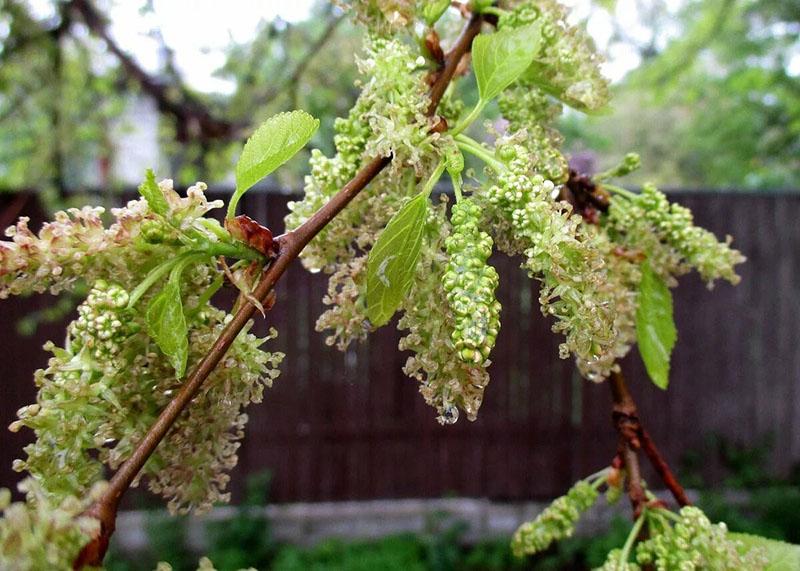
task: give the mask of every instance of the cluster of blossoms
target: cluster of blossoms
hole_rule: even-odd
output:
[[[488,360],[499,330],[500,303],[496,300],[494,292],[499,282],[497,271],[486,262],[492,251],[492,240],[488,234],[480,230],[481,216],[480,207],[470,199],[463,199],[453,206],[451,217],[453,231],[444,243],[449,259],[443,279],[443,283],[450,307],[457,317],[456,327],[451,337],[460,358],[466,363],[481,364]]]
[[[167,216],[155,214],[144,198],[130,201],[125,207],[110,209],[115,221],[107,228],[102,221],[103,207],[88,207],[57,212],[53,221],[45,223],[37,235],[28,228],[29,218],[23,217],[5,232],[10,241],[0,241],[0,299],[31,292],[56,294],[72,288],[79,279],[89,283],[108,275],[128,289],[138,284],[143,273],[173,255],[182,238],[202,239],[205,243],[219,243],[226,233],[215,220],[202,217],[209,211],[222,206],[222,201],[207,201],[204,192],[206,185],[201,182],[189,188],[184,198],[172,189],[172,180],[164,180],[158,185],[169,208]]]
[[[413,285],[403,306],[404,313],[398,324],[398,328],[409,332],[400,340],[399,349],[413,352],[404,366],[404,372],[420,382],[420,391],[427,403],[437,410],[439,423],[448,424],[456,422],[459,416],[459,409],[464,411],[470,420],[475,420],[490,378],[485,368],[489,365],[488,360],[479,364],[458,359],[453,341],[460,317],[453,311],[442,282],[450,261],[444,247],[451,230],[446,214],[446,204],[443,200],[437,207],[431,209],[428,216],[424,239]]]
[[[499,19],[499,28],[514,28],[537,23],[541,34],[541,41],[532,65],[519,82],[527,87],[539,87],[574,108],[584,110],[597,110],[604,106],[609,100],[608,82],[601,74],[600,66],[602,59],[596,50],[593,42],[585,30],[567,23],[568,10],[554,0],[540,0],[533,2],[526,0],[510,0],[501,3],[501,8],[509,8]]]
[[[532,521],[524,524],[518,528],[513,537],[511,545],[513,553],[517,556],[530,555],[546,550],[552,543],[571,537],[575,531],[575,527],[582,513],[586,511],[593,506],[598,497],[597,487],[582,479],[570,489],[565,496],[560,497],[555,500]]]
[[[565,182],[568,175],[568,163],[561,151],[563,137],[554,127],[555,121],[562,112],[562,106],[557,100],[579,110],[598,110],[605,106],[609,99],[608,83],[600,71],[601,58],[585,30],[580,27],[568,25],[567,9],[554,0],[510,0],[500,3],[501,15],[498,24],[500,29],[522,27],[537,23],[541,39],[532,65],[515,84],[499,96],[498,103],[502,115],[509,123],[509,129],[527,149],[534,171],[557,184]]]
[[[423,0],[333,0],[338,4],[345,8],[352,10],[357,20],[364,24],[372,32],[380,34],[390,34],[408,27],[413,24],[420,4],[424,4]]]
[[[674,283],[674,278],[694,268],[711,288],[716,279],[724,279],[733,284],[738,283],[739,279],[734,267],[746,259],[740,252],[730,247],[732,239],[728,236],[723,242],[718,241],[713,233],[694,225],[692,214],[690,210],[676,203],[670,203],[664,194],[651,185],[645,185],[640,194],[632,197],[617,195],[611,205],[607,222],[609,234],[620,244],[644,250],[652,267],[670,283]]]
[[[665,531],[656,531],[658,527],[651,524],[652,538],[638,543],[636,551],[636,560],[641,565],[651,564],[659,571],[677,569],[688,571],[711,569],[717,571],[734,571],[744,569],[759,571],[767,565],[768,561],[760,549],[751,549],[742,554],[738,542],[729,538],[725,523],[712,524],[702,511],[695,507],[685,507],[680,510],[680,519]]]
[[[553,126],[555,121],[562,111],[562,107],[539,88],[517,85],[505,91],[498,99],[498,105],[503,117],[509,122],[509,132],[516,133],[527,150],[535,172],[556,183],[564,182],[568,175],[568,161],[561,151],[563,137]]]
[[[336,119],[334,140],[336,154],[331,158],[314,149],[310,161],[311,173],[305,178],[304,200],[288,204],[291,212],[286,218],[287,229],[297,228],[321,207],[354,176],[363,161],[378,157],[393,156],[393,172],[384,173],[356,197],[342,214],[330,222],[303,252],[302,259],[306,268],[334,273],[337,264],[348,262],[357,252],[371,245],[376,235],[399,208],[409,187],[398,173],[404,167],[412,167],[418,176],[430,169],[431,158],[427,157],[437,136],[430,134],[430,121],[424,114],[428,104],[425,64],[425,60],[399,39],[384,39],[367,36],[364,43],[364,53],[358,60],[358,66],[365,78],[360,84],[361,94],[346,118]]]
[[[45,346],[53,353],[47,368],[34,373],[39,392],[36,404],[21,408],[11,430],[27,426],[36,432],[36,441],[26,447],[27,459],[15,462],[15,470],[27,470],[55,500],[84,492],[103,475],[103,463],[114,469],[127,459],[179,385],[168,359],[153,346],[141,313],[127,309],[128,294],[120,285],[98,281],[78,310],[79,317],[70,325],[66,347]],[[225,489],[247,418],[241,409],[251,402],[260,402],[264,386],[270,386],[283,355],[261,351],[260,346],[266,341],[246,332],[239,335],[223,361],[210,376],[193,407],[181,417],[144,469],[150,489],[168,499],[171,511],[204,510],[214,502],[228,500]],[[189,325],[191,360],[199,360],[210,348],[228,318],[223,311],[208,305],[196,308]],[[208,284],[208,272],[196,270],[186,283],[186,297],[190,306],[198,301],[197,294],[187,293]]]
[[[608,285],[602,251],[598,244],[596,232],[588,229],[579,216],[573,214],[568,204],[556,202],[553,198],[554,184],[540,175],[532,174],[525,150],[519,147],[502,148],[499,154],[509,160],[496,176],[494,184],[475,193],[484,208],[485,221],[493,229],[498,247],[510,255],[525,254],[524,267],[541,282],[540,301],[543,313],[556,319],[552,329],[567,337],[561,347],[562,358],[574,353],[580,369],[589,379],[600,380],[608,374],[614,362],[614,348],[618,335]]]
[[[39,391],[36,403],[22,408],[10,429],[32,428],[37,440],[25,448],[27,458],[15,462],[15,470],[28,472],[53,502],[83,494],[104,475],[104,464],[115,470],[125,461],[180,385],[172,362],[149,336],[146,312],[141,309],[159,292],[158,284],[148,288],[133,309],[130,293],[156,268],[182,258],[187,260],[179,281],[188,333],[188,362],[198,362],[208,351],[230,317],[208,302],[215,276],[220,275],[212,256],[244,249],[216,221],[202,216],[223,203],[207,201],[202,182],[189,189],[185,198],[174,191],[170,180],[155,187],[163,199],[158,213],[144,197],[112,211],[116,221],[107,229],[100,220],[101,208],[58,213],[54,222],[46,223],[37,236],[30,231],[24,218],[9,233],[13,241],[0,243],[0,292],[4,295],[71,288],[79,278],[91,288],[85,301],[78,308],[78,317],[69,325],[64,346],[45,345],[53,355],[46,368],[36,372],[34,378]],[[227,499],[225,489],[246,421],[243,406],[261,400],[264,386],[270,386],[283,355],[260,350],[265,340],[245,332],[238,336],[222,363],[213,371],[191,410],[180,418],[162,446],[157,450],[144,469],[151,490],[169,499],[170,510],[207,509],[213,502]]]
[[[492,9],[499,16],[499,29],[537,24],[541,37],[531,67],[499,97],[500,110],[509,122],[508,134],[496,142],[496,152],[483,148],[493,169],[489,185],[475,189],[466,203],[454,205],[451,222],[444,217],[431,226],[422,247],[420,268],[402,309],[400,328],[409,331],[399,348],[413,351],[404,371],[421,382],[423,397],[438,410],[440,422],[453,422],[459,409],[474,419],[488,381],[489,355],[499,327],[499,305],[493,297],[498,277],[486,263],[493,244],[508,255],[524,255],[527,272],[541,282],[540,301],[543,314],[554,317],[553,330],[566,338],[560,347],[560,357],[574,356],[580,372],[590,380],[601,381],[618,367],[617,361],[628,353],[636,338],[637,295],[641,276],[641,251],[670,283],[691,264],[706,278],[721,276],[736,281],[732,268],[741,256],[705,231],[693,226],[686,210],[661,200],[654,202],[648,189],[634,202],[620,195],[600,226],[588,224],[566,203],[554,199],[568,176],[567,163],[560,149],[562,138],[552,127],[564,104],[584,110],[597,110],[608,102],[608,87],[599,70],[600,59],[584,30],[566,23],[566,11],[554,1],[512,0]],[[345,212],[330,223],[303,253],[305,266],[331,274],[324,302],[331,307],[317,321],[317,329],[330,332],[326,342],[343,350],[372,331],[365,302],[369,252],[386,224],[418,186],[416,181],[430,173],[436,159],[456,147],[454,138],[430,133],[431,121],[424,114],[427,105],[424,58],[399,38],[406,34],[418,8],[414,2],[369,2],[350,3],[373,33],[378,29],[394,35],[369,36],[360,63],[362,93],[348,117],[336,122],[336,155],[330,159],[315,150],[303,201],[291,205],[286,227],[295,229],[351,178],[364,161],[375,156],[394,156],[391,171],[382,174],[354,200]],[[439,110],[450,122],[460,114],[459,100],[447,96]],[[633,155],[608,177],[624,174],[636,167]],[[482,217],[461,228],[467,210]],[[389,19],[401,25],[386,27]]]
[[[741,542],[730,538],[725,523],[712,524],[704,513],[697,507],[683,507],[673,524],[666,523],[665,519],[657,510],[644,516],[650,523],[649,530],[650,538],[638,543],[635,550],[635,562],[626,561],[625,553],[620,549],[611,550],[606,561],[597,571],[639,571],[647,566],[658,571],[699,571],[703,570],[724,571],[736,571],[746,569],[750,571],[761,571],[768,567],[769,561],[762,549],[758,548],[745,549]]]
[[[19,490],[27,495],[27,502],[11,502],[11,495],[8,489],[0,489],[0,562],[0,568],[9,571],[50,570],[59,571],[71,571],[73,562],[83,546],[99,528],[99,522],[93,518],[80,516],[93,500],[97,498],[103,486],[99,484],[82,497],[68,496],[56,501],[46,495],[34,480],[27,479],[19,484]]]

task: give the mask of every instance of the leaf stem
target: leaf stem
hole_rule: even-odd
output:
[[[429,196],[436,184],[439,180],[444,172],[445,168],[445,164],[444,160],[440,160],[432,173],[420,192],[422,194]]]
[[[607,190],[611,192],[625,197],[631,200],[636,200],[639,195],[633,192],[621,187],[614,185],[603,183],[602,188]]]
[[[202,245],[200,250],[213,257],[225,256],[226,257],[244,260],[264,262],[266,257],[256,250],[239,241],[233,243],[215,242],[208,242]]]
[[[456,142],[460,149],[473,155],[479,158],[499,174],[501,174],[507,170],[505,165],[491,154],[488,149],[486,149],[472,139],[463,135],[458,135],[456,138]]]
[[[451,178],[452,184],[456,198],[456,202],[460,202],[463,198],[462,193],[462,178],[460,174],[456,175],[452,175]]]
[[[481,113],[489,102],[489,101],[483,99],[479,99],[475,106],[467,116],[462,120],[458,124],[451,132],[452,136],[457,136],[479,117]]]
[[[591,481],[591,485],[595,490],[599,489],[602,485],[606,483],[610,472],[610,468],[606,468],[584,479],[588,482]]]
[[[194,316],[210,301],[213,296],[222,286],[224,282],[224,275],[218,275],[215,279],[198,298],[196,306],[187,312],[187,319]]]
[[[628,562],[633,545],[641,530],[644,523],[647,512],[647,508],[645,507],[640,515],[635,522],[628,536],[620,554],[619,561],[619,568],[625,568]]]
[[[160,264],[151,270],[145,278],[130,294],[129,298],[128,309],[133,308],[141,297],[160,279],[168,273],[177,265],[188,258],[198,255],[196,252],[185,252]]]

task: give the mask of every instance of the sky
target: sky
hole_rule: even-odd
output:
[[[152,35],[153,30],[159,30],[168,46],[174,51],[176,66],[189,86],[203,92],[231,93],[234,88],[232,82],[214,76],[214,72],[225,62],[224,49],[232,43],[245,43],[253,39],[261,25],[278,17],[287,22],[298,22],[308,17],[315,0],[160,0],[152,0],[153,11],[141,12],[143,1],[123,0],[110,0],[100,5],[108,8],[111,21],[111,33],[121,48],[133,55],[146,70],[154,72],[160,68],[158,43]],[[638,65],[638,55],[618,44],[608,45],[612,35],[612,16],[602,9],[592,8],[591,0],[566,0],[565,3],[573,9],[573,20],[587,19],[587,27],[601,51],[608,57],[603,71],[614,82]],[[615,17],[631,37],[647,39],[650,30],[642,24],[634,0],[618,0]],[[29,0],[33,10],[43,16],[53,11],[50,0]],[[668,8],[676,10],[683,0],[667,0]]]
[[[166,43],[174,52],[178,70],[193,89],[209,93],[231,94],[235,87],[231,81],[213,76],[215,71],[225,63],[225,49],[232,43],[246,43],[254,38],[260,26],[277,18],[291,23],[307,19],[315,0],[182,0],[150,0],[154,9],[145,13],[141,9],[145,0],[97,0],[100,6],[108,9],[111,20],[111,33],[121,48],[133,55],[144,68],[154,73],[160,69],[159,44],[152,35],[154,30],[160,31]],[[588,0],[561,0],[572,9],[572,21],[586,21],[588,31],[607,60],[603,67],[604,74],[613,81],[618,81],[639,65],[639,55],[623,43],[612,43],[613,19],[627,36],[641,43],[648,43],[651,32],[637,8],[636,0],[616,0],[614,15]],[[41,16],[53,15],[52,0],[28,0],[33,10]],[[662,46],[681,33],[680,29],[661,30],[657,43]],[[793,75],[800,75],[800,52],[791,57],[789,72]],[[687,0],[666,0],[663,5],[672,13],[676,13]]]
[[[189,85],[199,91],[229,93],[234,87],[231,82],[214,77],[213,72],[225,63],[224,49],[233,42],[240,44],[252,40],[263,22],[273,20],[278,17],[290,23],[307,19],[314,0],[188,0],[153,0],[153,12],[141,15],[139,2],[123,1],[115,2],[110,11],[112,23],[112,34],[122,48],[136,55],[138,61],[151,72],[159,68],[158,44],[148,34],[151,29],[159,29],[168,46],[174,50],[176,65]]]

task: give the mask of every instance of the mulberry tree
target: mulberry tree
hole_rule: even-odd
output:
[[[583,480],[513,535],[512,548],[519,555],[535,553],[572,534],[580,515],[598,501],[602,489],[608,502],[628,494],[634,520],[626,545],[612,551],[602,569],[769,569],[778,557],[800,557],[792,547],[729,532],[693,506],[641,422],[618,363],[637,342],[650,379],[663,390],[668,387],[670,354],[677,339],[670,292],[681,275],[696,270],[710,287],[719,279],[735,284],[742,254],[693,222],[692,214],[650,185],[635,193],[608,182],[638,167],[638,157],[628,154],[615,168],[592,179],[569,170],[554,123],[565,105],[589,113],[605,108],[610,90],[598,67],[601,61],[585,31],[568,23],[566,10],[554,0],[471,1],[355,0],[344,3],[363,28],[363,47],[356,57],[360,94],[348,115],[336,120],[333,155],[312,151],[302,199],[291,204],[281,236],[235,210],[241,195],[305,147],[320,123],[301,109],[275,115],[251,133],[236,167],[236,190],[227,204],[206,200],[203,182],[190,187],[184,197],[148,170],[138,199],[110,212],[113,222],[106,225],[101,207],[60,211],[35,234],[22,217],[0,244],[0,298],[36,292],[59,294],[85,284],[87,294],[61,345],[49,343],[50,362],[33,376],[39,392],[35,403],[21,409],[10,430],[31,430],[36,437],[13,467],[28,474],[21,486],[26,501],[11,504],[8,490],[0,494],[0,566],[6,569],[67,569],[101,567],[123,494],[142,481],[176,513],[200,512],[229,499],[226,487],[247,422],[246,406],[260,401],[279,374],[282,355],[269,349],[275,330],[262,339],[249,332],[256,312],[268,317],[276,284],[293,261],[330,276],[318,329],[327,332],[327,342],[343,350],[399,315],[400,349],[410,353],[404,369],[432,409],[431,422],[476,421],[490,382],[488,370],[501,324],[496,290],[500,277],[488,260],[494,251],[521,258],[523,268],[539,285],[541,310],[561,339],[559,356],[572,359],[587,381],[610,385],[620,443],[608,466]],[[675,512],[648,490],[640,475],[640,454],[650,461],[680,507]],[[216,307],[213,295],[226,281],[240,290],[231,310]],[[482,111],[494,102],[509,126],[501,132],[481,122]],[[476,83],[479,101],[467,106],[455,83]],[[443,176],[452,180],[454,199],[431,192]],[[451,25],[460,13],[466,22],[456,36]],[[225,206],[224,224],[207,214]],[[467,155],[478,167],[464,169]]]

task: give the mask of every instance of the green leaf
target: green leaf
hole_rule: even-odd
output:
[[[179,282],[175,280],[169,280],[161,291],[150,301],[146,313],[146,322],[149,335],[156,343],[161,351],[169,358],[177,377],[182,377],[186,370],[188,355],[188,330],[183,311]]]
[[[423,9],[423,17],[429,26],[433,26],[440,18],[450,5],[450,0],[432,0],[425,3]]]
[[[639,289],[636,317],[637,340],[641,356],[651,379],[656,386],[666,390],[669,381],[670,355],[677,339],[677,331],[674,323],[672,295],[667,285],[652,269],[646,261],[642,266],[642,278]]]
[[[163,193],[157,184],[154,173],[152,169],[147,169],[145,181],[139,187],[139,192],[141,196],[145,198],[151,210],[160,215],[165,216],[169,213],[169,206]]]
[[[227,218],[233,218],[239,199],[248,189],[286,162],[306,144],[319,126],[319,121],[304,111],[298,110],[276,114],[266,121],[253,133],[246,143],[236,167],[236,189],[228,207]]]
[[[476,37],[473,43],[472,50],[473,66],[477,81],[481,100],[488,101],[494,98],[523,74],[531,64],[538,49],[541,37],[539,27],[536,23],[521,28],[501,30],[492,34],[481,34]]]
[[[800,570],[800,546],[776,540],[769,539],[754,535],[739,533],[728,533],[729,538],[741,542],[744,548],[742,552],[746,552],[754,548],[765,549],[769,563],[763,571],[795,571]]]
[[[367,315],[374,326],[381,326],[388,322],[401,304],[412,283],[420,251],[424,226],[428,207],[427,193],[422,192],[406,203],[387,225],[369,254],[367,280]]]

